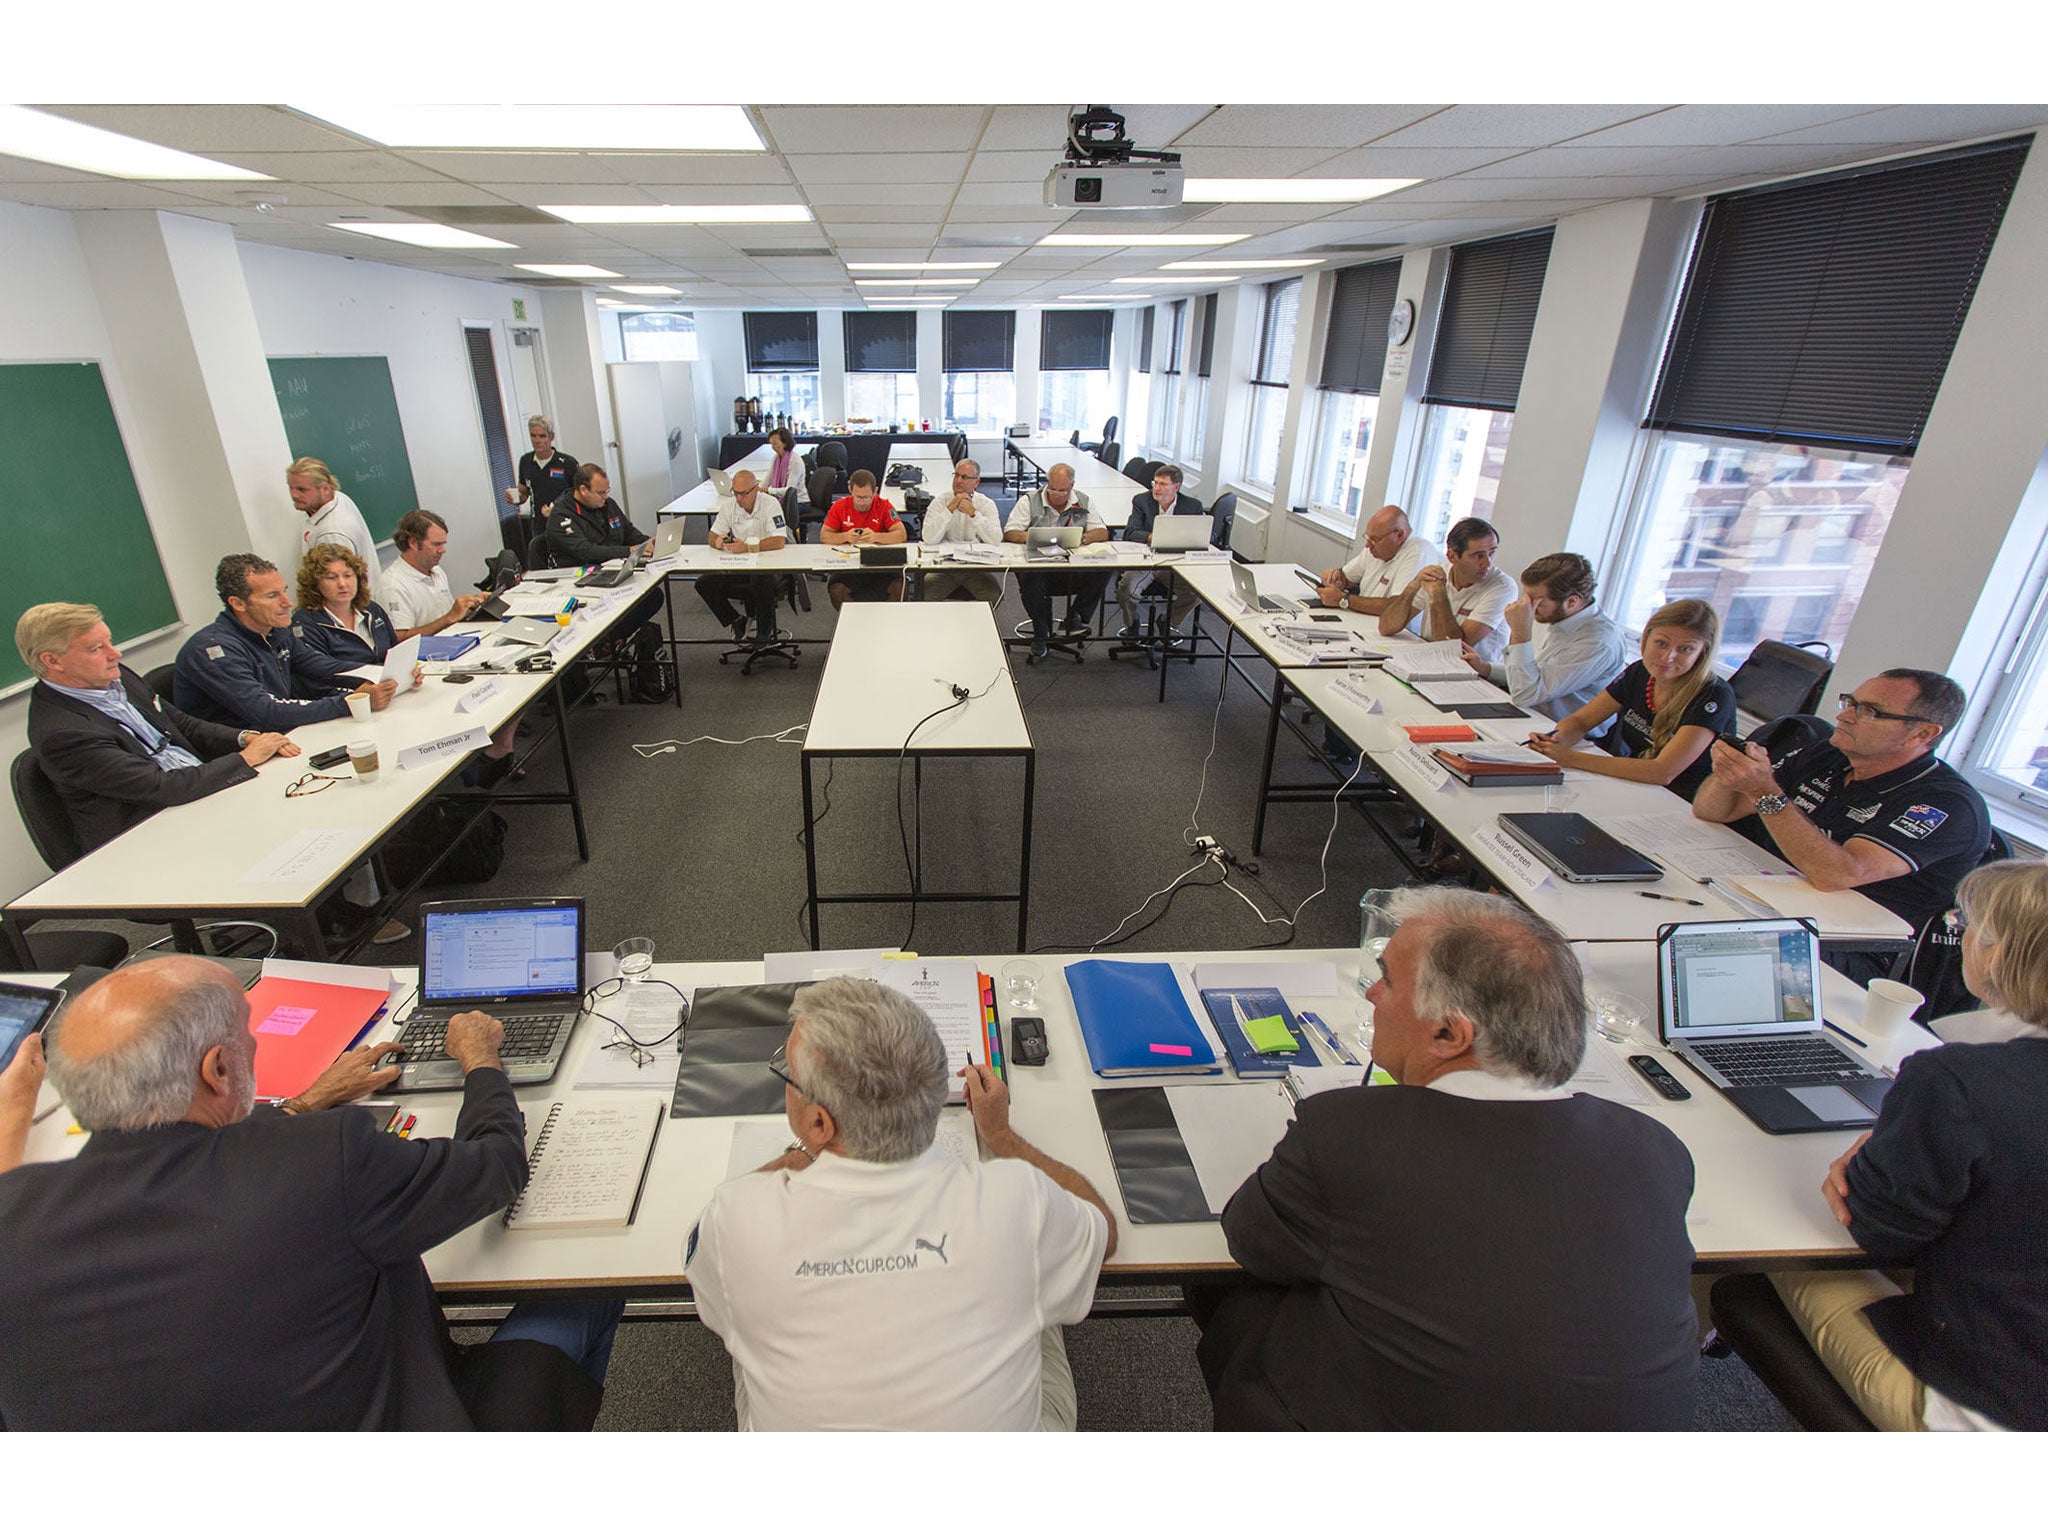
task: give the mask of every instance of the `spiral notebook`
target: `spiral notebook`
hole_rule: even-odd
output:
[[[506,1227],[523,1230],[629,1226],[635,1217],[666,1105],[658,1102],[556,1104],[551,1107],[529,1155],[529,1179],[523,1192],[505,1214]]]

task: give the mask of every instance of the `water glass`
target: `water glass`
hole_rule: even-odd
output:
[[[1390,906],[1397,892],[1387,889],[1368,889],[1360,898],[1360,942],[1358,990],[1363,995],[1380,977],[1380,958],[1398,925]]]
[[[1014,1012],[1035,1012],[1037,993],[1043,977],[1043,969],[1036,961],[1013,960],[1002,967],[1001,974],[1009,1007]]]
[[[651,938],[635,937],[623,941],[614,947],[613,953],[619,975],[626,982],[635,983],[644,979],[650,971],[654,961],[655,945]]]
[[[1648,1005],[1633,995],[1617,991],[1603,991],[1590,998],[1589,1012],[1593,1026],[1601,1037],[1616,1044],[1628,1044],[1635,1030],[1647,1022],[1649,1011]]]

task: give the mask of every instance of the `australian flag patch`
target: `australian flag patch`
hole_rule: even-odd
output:
[[[1924,804],[1917,804],[1907,808],[1890,825],[1892,829],[1917,840],[1926,838],[1946,822],[1948,813],[1933,806]]]

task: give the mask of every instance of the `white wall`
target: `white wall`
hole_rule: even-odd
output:
[[[538,307],[539,291],[282,248],[244,245],[241,258],[266,355],[384,355],[389,362],[419,505],[440,514],[450,524],[451,559],[465,572],[499,547],[498,494],[488,459],[463,336],[464,324],[492,326],[504,395],[510,398],[504,327],[516,298],[527,299],[530,316]],[[594,316],[587,336],[558,347],[551,309],[542,325],[552,376],[596,340]],[[557,386],[558,441],[581,460],[596,454],[577,437],[586,427]],[[514,457],[524,450],[524,427],[507,424]]]

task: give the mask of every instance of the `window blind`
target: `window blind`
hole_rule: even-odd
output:
[[[1292,278],[1266,285],[1258,358],[1253,383],[1286,387],[1291,371],[1302,279]]]
[[[1646,426],[1909,455],[1915,450],[2027,151],[2028,143],[2009,141],[1713,198],[1707,206]]]
[[[1519,235],[1454,248],[1424,399],[1426,403],[1512,411],[1516,405],[1554,231],[1548,228]]]
[[[1014,311],[949,311],[943,314],[943,370],[950,372],[1008,372],[1014,368]]]
[[[1047,310],[1042,312],[1040,369],[1056,371],[1099,371],[1109,369],[1114,311],[1104,310]]]
[[[900,313],[848,311],[843,315],[845,368],[849,372],[915,372],[916,314],[907,312]]]
[[[1137,368],[1139,373],[1150,373],[1152,369],[1152,357],[1156,308],[1148,305],[1142,312]]]
[[[1336,273],[1321,374],[1317,388],[1339,392],[1376,396],[1380,393],[1386,353],[1388,321],[1397,293],[1401,262],[1396,260],[1346,268]]]
[[[815,371],[820,366],[816,312],[744,312],[743,320],[748,372]]]
[[[1206,378],[1211,375],[1214,336],[1219,306],[1219,294],[1209,294],[1202,299],[1201,318],[1202,334],[1198,352],[1196,372],[1198,376]]]
[[[1169,374],[1181,373],[1187,304],[1186,299],[1172,300],[1168,307],[1169,316],[1168,357],[1165,372]]]

